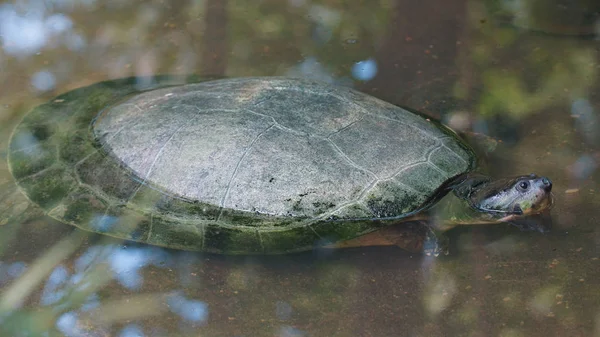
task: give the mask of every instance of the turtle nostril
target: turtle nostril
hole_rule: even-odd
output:
[[[552,182],[547,177],[543,177],[542,180],[542,182],[544,186],[545,190],[550,191],[552,187]]]

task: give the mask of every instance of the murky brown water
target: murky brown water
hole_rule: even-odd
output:
[[[224,76],[275,75],[302,76],[356,88],[393,103],[424,111],[458,129],[482,132],[503,141],[487,160],[487,170],[495,176],[537,173],[553,178],[556,204],[552,212],[553,227],[549,233],[525,232],[508,225],[451,229],[451,255],[439,258],[414,255],[392,247],[325,250],[282,256],[260,257],[233,257],[175,251],[93,235],[43,217],[0,219],[0,336],[538,336],[600,336],[600,192],[598,167],[600,160],[600,9],[595,1],[562,2],[392,1],[321,1],[301,0],[149,2],[31,0],[0,4],[0,154],[0,199],[15,185],[6,166],[6,148],[13,128],[30,108],[72,89],[107,79],[168,73]]]

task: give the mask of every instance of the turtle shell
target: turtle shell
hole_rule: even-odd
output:
[[[198,79],[178,81],[171,77],[151,77],[103,82],[66,93],[30,112],[13,132],[9,149],[10,169],[18,185],[29,199],[40,206],[52,217],[83,229],[113,236],[172,248],[234,254],[280,253],[310,249],[316,246],[359,236],[425,209],[439,196],[442,184],[475,168],[475,156],[453,131],[432,120],[349,88],[333,86],[308,80],[272,77],[227,79],[192,83]]]

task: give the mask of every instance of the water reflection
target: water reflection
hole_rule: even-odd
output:
[[[68,336],[81,336],[92,331],[114,331],[114,335],[147,333],[146,327],[159,327],[166,323],[173,329],[186,333],[201,327],[213,332],[216,324],[226,324],[284,336],[307,336],[306,315],[319,314],[327,322],[335,322],[337,315],[354,317],[357,321],[346,326],[341,323],[330,327],[350,334],[364,323],[371,329],[372,312],[364,312],[365,306],[380,306],[394,314],[419,323],[423,319],[418,316],[424,313],[433,320],[461,307],[461,312],[472,321],[478,320],[476,303],[464,300],[476,296],[489,296],[486,284],[494,284],[502,303],[524,302],[534,315],[558,315],[562,304],[557,305],[567,290],[576,291],[560,274],[573,272],[558,260],[550,264],[556,281],[538,288],[540,278],[547,279],[548,270],[544,246],[535,248],[542,253],[535,256],[522,246],[530,241],[526,237],[512,236],[509,249],[499,249],[505,237],[495,241],[489,237],[479,244],[473,240],[473,232],[463,231],[452,236],[466,252],[471,251],[483,261],[471,266],[461,258],[459,252],[449,259],[410,256],[395,250],[352,250],[319,257],[318,253],[265,258],[231,258],[174,251],[138,244],[111,242],[98,243],[86,246],[71,259],[72,265],[59,264],[45,277],[38,305],[50,308],[58,331]],[[10,314],[12,323],[3,328],[17,327],[16,310]],[[23,308],[36,307],[34,294]],[[383,327],[377,328],[385,331],[394,331],[394,324]],[[556,237],[549,243],[550,247],[565,239]],[[131,295],[128,291],[141,292],[138,297]],[[166,312],[179,317],[174,322]],[[423,311],[416,310],[422,300]],[[258,320],[254,328],[250,328],[254,319]],[[25,262],[14,262],[15,267]],[[575,285],[585,282],[577,279]],[[157,279],[161,274],[169,277]],[[517,308],[509,306],[511,312]]]
[[[375,59],[367,59],[369,60],[361,61],[357,62],[352,68],[352,74],[355,79],[363,81],[367,81],[373,79],[377,74],[377,65]]]
[[[55,303],[62,299],[65,294],[65,289],[59,289],[59,287],[63,287],[66,283],[68,278],[68,270],[62,265],[58,265],[53,271],[48,278],[48,279],[41,296],[40,304],[47,306]]]
[[[0,6],[0,36],[2,36],[2,47],[7,54],[20,57],[32,55],[39,52],[53,40],[57,40],[59,45],[62,43],[72,48],[79,48],[83,44],[83,40],[81,36],[68,34],[73,27],[73,23],[70,17],[61,13],[52,13],[45,2],[32,0],[33,1],[24,1],[17,5],[7,4]]]
[[[280,75],[308,77],[331,83],[353,86],[396,104],[422,109],[459,130],[495,136],[501,145],[485,157],[491,173],[498,176],[526,172],[543,172],[555,179],[557,200],[553,230],[546,234],[521,232],[508,226],[455,229],[450,234],[454,253],[447,258],[431,259],[390,248],[373,249],[325,250],[279,257],[226,257],[169,250],[83,234],[70,238],[71,226],[53,223],[48,218],[0,219],[0,260],[0,336],[164,336],[168,335],[249,336],[376,336],[423,335],[600,336],[598,196],[598,106],[598,6],[592,1],[569,7],[562,2],[520,1],[455,2],[357,1],[196,1],[178,4],[57,0],[32,0],[0,5],[0,86],[1,154],[5,154],[12,128],[38,97],[111,78],[159,73],[195,73],[227,76]],[[27,156],[39,157],[41,135],[23,132],[12,143]],[[0,162],[1,197],[10,194],[14,187],[5,160]],[[98,214],[92,221],[98,231],[109,231],[119,218]],[[140,88],[152,88],[146,77],[138,82]]]
[[[68,312],[63,314],[57,319],[56,323],[57,329],[61,332],[66,336],[71,337],[75,337],[84,335],[85,331],[81,329],[78,325],[78,315],[73,312]]]
[[[583,155],[576,160],[571,166],[570,171],[574,179],[581,181],[589,179],[596,170],[598,166],[596,159],[590,155]]]
[[[589,99],[581,98],[573,100],[571,107],[571,114],[574,119],[576,127],[590,145],[600,145],[600,132],[597,127],[600,122],[598,115]]]
[[[103,215],[96,214],[91,220],[90,227],[100,232],[110,232],[111,228],[119,222],[119,218],[118,217],[106,215],[102,214]]]
[[[32,85],[37,91],[41,92],[53,90],[55,86],[56,82],[56,78],[51,72],[47,71],[41,71],[34,74],[31,81]]]
[[[170,266],[170,255],[160,248],[152,247],[132,247],[112,245],[98,245],[88,248],[84,254],[75,261],[75,268],[74,281],[82,278],[81,275],[94,266],[100,263],[107,263],[113,274],[113,278],[117,280],[123,287],[134,290],[141,288],[143,280],[139,273],[139,271],[149,265],[161,268],[166,268]]]
[[[302,337],[307,335],[302,331],[293,327],[289,326],[281,326],[279,330],[275,335],[275,336],[280,337]]]
[[[120,332],[118,336],[121,337],[143,337],[145,336],[140,326],[136,324],[129,324],[123,328]]]
[[[172,312],[178,315],[185,320],[197,323],[204,323],[208,318],[209,311],[207,304],[201,301],[196,300],[186,299],[183,295],[179,294],[175,294],[168,297],[167,302]]]
[[[293,67],[288,71],[287,75],[293,77],[299,77],[310,78],[324,82],[329,83],[334,83],[336,79],[333,75],[331,70],[325,68],[325,67],[322,63],[318,61],[316,57],[308,57],[295,67]]]
[[[8,264],[0,262],[0,284],[7,284],[10,280],[18,278],[27,268],[26,264],[23,262],[16,262]]]

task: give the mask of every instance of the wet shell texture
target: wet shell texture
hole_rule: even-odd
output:
[[[173,248],[224,253],[281,253],[310,249],[317,245],[348,239],[373,231],[388,223],[423,210],[443,183],[475,168],[474,154],[450,129],[417,114],[348,88],[328,85],[308,80],[272,77],[228,79],[194,83],[197,79],[181,81],[168,77],[154,77],[141,82],[135,79],[104,82],[69,92],[33,110],[13,132],[9,152],[10,167],[17,184],[31,201],[39,205],[52,217],[84,229],[117,237]]]

